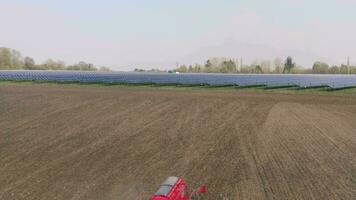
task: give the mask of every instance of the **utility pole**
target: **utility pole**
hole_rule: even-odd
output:
[[[348,55],[347,60],[347,65],[348,73],[349,75],[351,71],[350,66],[350,59]]]

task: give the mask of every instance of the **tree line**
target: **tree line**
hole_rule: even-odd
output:
[[[110,68],[106,67],[97,67],[92,64],[81,61],[75,64],[71,65],[67,65],[62,61],[56,61],[52,59],[49,59],[44,62],[40,64],[36,64],[35,60],[29,56],[23,57],[19,51],[12,49],[4,47],[0,47],[0,70],[67,70],[90,71],[110,71]]]
[[[272,61],[264,60],[266,61],[255,61],[248,65],[243,64],[241,58],[240,62],[237,60],[222,58],[213,58],[206,61],[204,65],[196,64],[187,66],[182,64],[171,72],[190,73],[251,73],[270,74],[268,73],[279,74],[287,73],[294,74],[356,74],[356,66],[346,65],[343,64],[339,66],[334,65],[330,66],[326,63],[317,61],[313,64],[312,68],[303,68],[294,62],[292,57],[287,57],[285,61],[280,60],[282,59],[277,58]]]
[[[295,63],[291,57],[287,57],[285,61],[282,61],[279,57],[271,61],[267,60],[259,61],[253,61],[250,65],[243,64],[242,59],[238,60],[235,60],[227,58],[212,58],[206,61],[203,65],[199,64],[191,65],[182,65],[172,70],[167,71],[169,72],[194,73],[257,73],[266,74],[270,73],[279,74],[285,73],[300,74],[356,74],[356,66],[347,65],[343,64],[339,66],[334,65],[330,67],[327,63],[318,61],[313,64],[312,68],[303,68]],[[92,64],[82,61],[72,65],[67,65],[62,61],[56,61],[51,58],[40,64],[37,64],[33,58],[27,56],[23,57],[19,51],[4,47],[0,47],[0,70],[67,70],[90,71],[112,71],[107,67],[97,67]],[[136,72],[167,72],[166,70],[154,69],[149,70],[135,69]]]

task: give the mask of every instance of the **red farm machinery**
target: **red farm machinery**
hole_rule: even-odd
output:
[[[206,193],[206,187],[204,186],[200,186],[196,191],[195,189],[192,193],[188,194],[187,190],[187,186],[184,180],[180,178],[174,177],[169,177],[163,182],[157,192],[152,196],[151,200],[192,200],[196,197],[200,196]]]

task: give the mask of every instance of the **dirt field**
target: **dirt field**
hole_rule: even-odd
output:
[[[173,175],[183,177],[192,189],[203,183],[208,189],[207,199],[356,199],[356,97],[347,97],[238,92],[154,90],[140,90],[110,87],[50,85],[1,84],[0,89],[0,199],[5,200],[55,200],[94,200],[103,199],[107,200],[146,199],[155,192],[166,177]]]

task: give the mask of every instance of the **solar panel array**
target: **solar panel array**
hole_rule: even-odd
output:
[[[96,83],[133,84],[171,84],[194,85],[202,85],[221,86],[225,85],[250,86],[262,85],[268,87],[292,86],[307,87],[327,86],[334,89],[350,87],[356,87],[356,75],[298,75],[264,74],[180,74],[156,73],[115,72],[93,72],[71,71],[30,71],[20,70],[8,71],[0,71],[0,80],[18,80],[46,81],[69,82]]]

